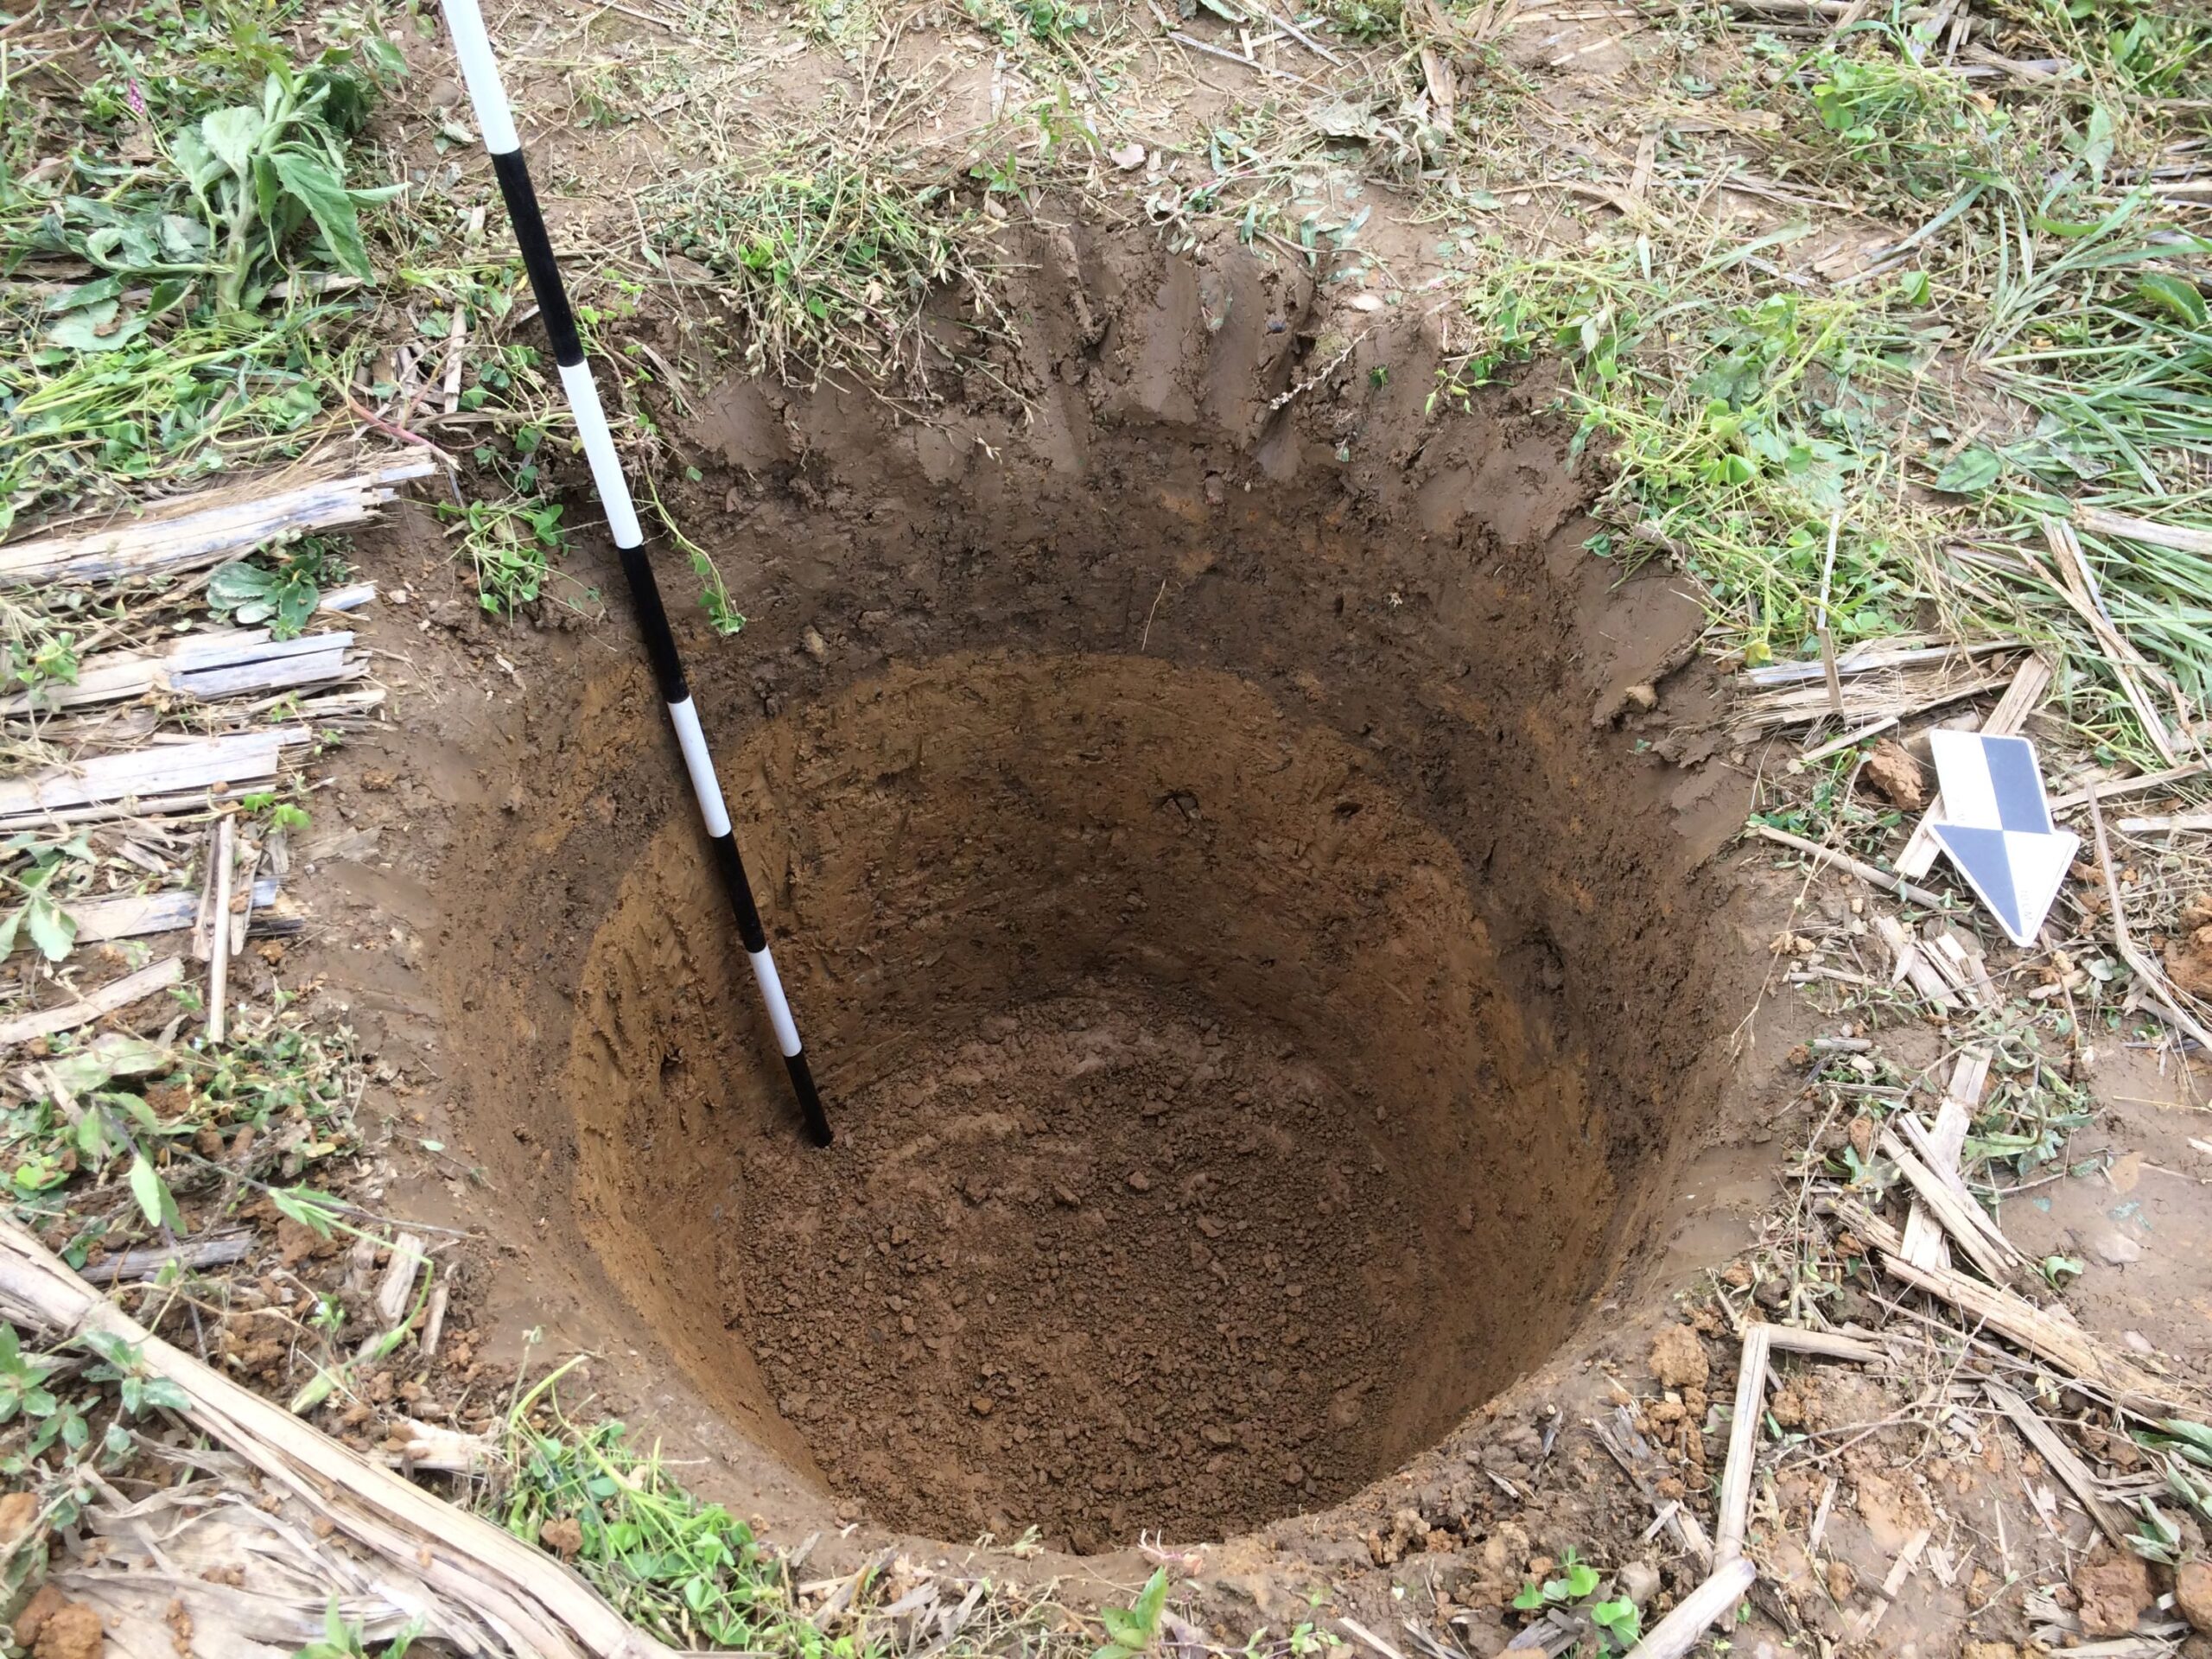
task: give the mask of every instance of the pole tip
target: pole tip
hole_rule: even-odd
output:
[[[800,1104],[809,1140],[817,1148],[826,1148],[833,1143],[834,1135],[804,1054],[801,1052],[785,1056],[786,1067]]]

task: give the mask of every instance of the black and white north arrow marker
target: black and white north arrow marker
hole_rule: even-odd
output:
[[[2031,946],[2059,889],[2081,841],[2077,834],[2055,830],[2032,747],[2025,738],[1939,730],[1929,733],[1944,817],[1930,826],[1940,844],[2015,944]]]
[[[476,0],[442,0],[442,7],[474,111],[499,186],[628,586],[648,657],[673,728],[735,917],[736,924],[809,1131],[817,1145],[830,1145],[831,1131],[771,953],[656,581],[642,548],[642,534],[524,162],[509,103]]]

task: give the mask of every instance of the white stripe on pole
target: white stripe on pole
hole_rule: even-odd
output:
[[[444,7],[460,66],[488,151],[495,156],[519,150],[519,140],[477,0],[445,0]]]
[[[617,548],[628,549],[642,545],[642,534],[632,498],[613,442],[588,361],[559,367],[559,376],[572,409],[593,477]]]
[[[781,1052],[787,1059],[801,1052],[800,1039],[769,950],[765,949],[747,955],[773,1027]]]
[[[681,702],[667,705],[709,836],[717,839],[731,834],[731,823],[693,700],[688,695]]]

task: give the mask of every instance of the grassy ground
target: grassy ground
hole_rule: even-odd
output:
[[[946,140],[924,125],[934,91],[899,54],[919,20],[861,0],[804,0],[774,20],[854,73],[769,124],[719,96],[775,76],[780,60],[702,9],[516,66],[582,132],[636,136],[645,150],[634,237],[570,251],[588,334],[635,457],[667,461],[650,411],[731,365],[801,382],[836,376],[918,403],[982,384],[1018,323],[1001,302],[998,226],[1072,196],[1185,246],[1219,235],[1396,293],[1362,234],[1376,193],[1433,233],[1453,359],[1433,391],[1440,422],[1487,381],[1554,363],[1583,449],[1607,471],[1601,556],[1673,563],[1704,596],[1715,652],[1749,666],[1815,657],[1819,618],[1839,648],[1922,631],[2028,639],[2051,652],[2074,742],[2115,767],[2196,755],[2212,671],[2212,337],[2202,133],[2212,99],[2212,22],[2149,6],[1995,0],[1966,42],[1904,5],[1833,12],[1653,3],[1643,15],[1641,119],[1541,113],[1542,79],[1503,51],[1510,6],[1336,0],[1292,19],[1325,47],[1192,113],[1158,108],[1209,63],[1164,43],[1172,6],[965,0],[931,18],[994,86],[988,118]],[[99,19],[29,10],[0,32],[0,531],[118,505],[373,435],[450,458],[453,547],[489,610],[593,604],[560,570],[567,535],[555,485],[577,464],[502,228],[448,159],[472,143],[463,109],[426,119],[417,91],[435,32],[426,12],[258,0],[190,7],[150,3]],[[76,1257],[252,1210],[341,1239],[377,1226],[323,1189],[351,1147],[362,1069],[343,1030],[311,1026],[282,1004],[244,1010],[227,1045],[56,1047],[38,1090],[0,1110],[0,1142],[19,1212],[60,1224]],[[607,1424],[566,1418],[544,1383],[514,1400],[486,1511],[570,1558],[628,1615],[676,1644],[868,1656],[910,1637],[919,1582],[888,1564],[825,1620],[786,1562]],[[90,649],[213,613],[294,627],[345,571],[342,542],[270,548],[200,593],[64,588],[0,594],[0,693],[68,684]],[[124,1427],[162,1400],[130,1388],[127,1363],[0,1347],[4,1471],[63,1503],[75,1462],[128,1454]],[[57,969],[73,957],[71,906],[130,875],[79,837],[28,836],[6,844],[0,932]],[[976,1653],[1147,1647],[1165,1618],[1155,1593],[1106,1630],[1002,1588],[978,1599],[952,1642]],[[1985,1123],[1981,1154],[2023,1180],[2056,1160],[2086,1106],[2062,1072],[2018,1045],[2016,1073]],[[1853,798],[1850,748],[1787,780],[1771,812],[1875,849],[1895,824]],[[346,1389],[353,1338],[315,1307],[292,1334],[324,1395]],[[702,605],[732,631],[744,606],[694,547]],[[632,321],[642,312],[677,320],[676,361]],[[10,728],[13,765],[55,759],[48,741]],[[272,833],[305,810],[288,791],[257,807]],[[1515,198],[1541,186],[1565,204],[1536,224]],[[1251,25],[1255,10],[1205,0],[1205,22]]]

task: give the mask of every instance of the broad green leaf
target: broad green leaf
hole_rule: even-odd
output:
[[[1936,488],[1950,493],[1977,494],[1987,489],[2003,473],[2003,461],[1999,456],[1986,448],[1974,446],[1960,453],[1942,470],[1936,481]]]
[[[2147,273],[2139,280],[2135,293],[2137,298],[2187,327],[2201,329],[2208,321],[2208,306],[2197,287],[2183,276],[2161,273]]]
[[[2091,172],[2101,179],[2113,151],[2115,123],[2111,112],[2101,104],[2092,106],[2087,123],[2082,154]]]
[[[77,931],[76,920],[42,894],[27,905],[27,926],[35,945],[48,961],[59,961],[68,956]]]
[[[86,237],[84,245],[86,257],[95,263],[126,271],[138,271],[162,263],[154,232],[138,223],[105,226]]]
[[[274,223],[284,188],[270,156],[256,156],[253,168],[253,185],[256,209],[264,221]]]
[[[101,1087],[113,1077],[142,1075],[165,1068],[171,1062],[171,1052],[162,1045],[124,1033],[107,1033],[84,1048],[47,1063],[46,1068],[72,1095],[84,1095]]]
[[[1131,1610],[1133,1616],[1143,1635],[1148,1637],[1156,1630],[1164,1609],[1168,1586],[1166,1572],[1163,1567],[1155,1569]]]
[[[172,213],[163,214],[160,219],[159,238],[162,248],[172,261],[181,264],[194,263],[204,257],[209,250],[211,238],[206,227],[199,220]]]
[[[173,1196],[152,1164],[141,1154],[135,1158],[129,1177],[130,1189],[149,1224],[157,1226],[165,1224],[180,1233],[185,1230]]]
[[[289,148],[277,151],[271,160],[288,192],[308,209],[341,269],[365,279],[372,275],[360,237],[354,206],[343,184],[327,160],[303,149]]]
[[[333,1207],[341,1201],[330,1194],[302,1185],[288,1189],[270,1189],[269,1196],[280,1213],[315,1231],[320,1237],[329,1238],[334,1214]]]
[[[178,131],[171,143],[172,156],[179,170],[195,190],[203,192],[225,172],[224,163],[210,151],[196,127],[188,127]]]
[[[47,300],[46,309],[57,315],[96,303],[118,299],[124,286],[123,276],[117,275],[111,275],[67,289]]]
[[[401,79],[407,73],[406,60],[397,47],[382,35],[367,34],[357,43],[365,60],[373,74],[388,79]]]
[[[2185,1419],[2164,1420],[2160,1424],[2161,1429],[2168,1434],[2212,1452],[2212,1427]]]
[[[228,562],[218,567],[210,577],[207,590],[210,602],[218,610],[235,609],[242,606],[269,600],[278,584],[278,578],[270,572],[243,560]]]
[[[21,906],[11,912],[3,918],[0,918],[0,958],[3,958],[13,950],[19,929],[28,909],[28,906]]]
[[[267,122],[260,108],[251,105],[240,105],[212,111],[201,118],[199,133],[208,152],[242,181],[247,179],[256,146],[266,129]]]
[[[44,335],[48,344],[69,350],[88,353],[105,353],[126,347],[147,329],[148,318],[143,314],[117,321],[118,307],[112,301],[70,313],[50,326]]]

